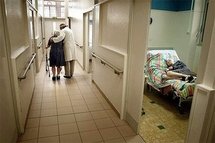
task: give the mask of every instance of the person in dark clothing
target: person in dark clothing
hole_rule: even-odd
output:
[[[166,62],[169,70],[180,73],[188,75],[196,76],[195,75],[183,62],[179,60],[174,63],[170,60],[167,60]]]
[[[54,82],[57,78],[58,81],[60,78],[60,72],[62,68],[61,67],[61,66],[65,66],[64,50],[63,49],[63,40],[59,42],[55,43],[53,42],[52,38],[55,37],[59,36],[60,35],[60,31],[55,31],[53,36],[49,39],[48,44],[46,48],[47,48],[51,47],[50,54],[50,66],[52,67],[52,71],[53,75],[52,79]],[[57,69],[57,76],[56,73],[56,67]]]
[[[185,80],[183,81],[188,80],[190,82],[194,79],[193,76],[195,76],[195,72],[194,74],[183,62],[179,60],[174,63],[173,64],[172,60],[166,60],[166,63],[168,67],[167,72],[173,75],[175,74],[176,75],[181,75],[182,80]]]

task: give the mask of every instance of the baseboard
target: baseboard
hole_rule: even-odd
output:
[[[138,132],[138,122],[135,121],[130,114],[126,112],[126,120],[130,126],[134,131],[137,135]]]
[[[93,79],[92,81],[93,83],[97,88],[101,94],[105,99],[111,107],[115,112],[120,119],[120,114],[109,100],[105,95],[101,89],[99,87]]]

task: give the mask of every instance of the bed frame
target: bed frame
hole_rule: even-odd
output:
[[[185,102],[192,101],[192,96],[187,97],[186,99],[178,95],[178,93],[173,89],[171,84],[167,84],[164,86],[157,88],[159,87],[154,86],[154,84],[149,81],[147,76],[145,76],[145,80],[147,84],[147,88],[148,88],[150,92],[152,89],[152,88],[159,92],[163,95],[168,95],[170,93],[174,93],[173,98],[174,99],[179,98],[179,104],[178,102],[179,112],[182,113],[183,113],[182,103]],[[162,50],[160,51],[165,50],[174,50],[174,48],[169,47],[163,48],[155,47],[151,47],[147,49],[150,50],[159,50],[157,51]],[[176,54],[177,56],[177,53]]]

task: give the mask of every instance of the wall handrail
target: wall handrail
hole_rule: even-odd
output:
[[[108,66],[114,70],[114,73],[118,75],[123,74],[123,71],[118,68],[105,60],[99,56],[97,55],[93,52],[91,53],[92,55],[92,57],[97,58],[101,61],[101,63]]]
[[[37,47],[39,49],[40,49],[42,45],[42,40]]]
[[[30,68],[31,65],[36,57],[36,53],[34,53],[31,58],[23,73],[20,77],[19,75],[18,78],[20,81],[24,79],[26,79],[26,77],[27,73]]]
[[[78,43],[77,42],[75,43],[77,47],[78,46],[80,48],[84,47],[82,46]]]

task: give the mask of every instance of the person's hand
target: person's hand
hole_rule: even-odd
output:
[[[173,67],[171,66],[167,68],[170,70],[173,70]]]

